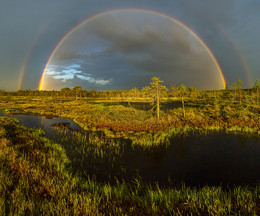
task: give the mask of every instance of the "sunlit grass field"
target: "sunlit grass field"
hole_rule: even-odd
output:
[[[201,188],[191,188],[186,186],[167,188],[145,185],[139,180],[134,181],[132,186],[120,183],[114,186],[107,184],[99,184],[90,179],[86,181],[70,174],[70,162],[67,158],[64,151],[60,145],[52,143],[44,137],[44,131],[28,129],[18,125],[16,120],[5,117],[0,117],[0,190],[0,214],[3,215],[260,215],[260,187],[239,187],[231,188],[211,187],[205,186]]]
[[[28,129],[18,125],[17,120],[5,117],[0,117],[0,215],[260,215],[260,186],[252,187],[242,186],[226,188],[205,186],[198,188],[192,188],[184,185],[164,188],[158,185],[146,185],[137,178],[130,184],[119,182],[114,186],[107,183],[98,183],[90,177],[86,180],[72,173],[70,162],[61,146],[45,138],[43,131]],[[257,101],[245,92],[243,98],[230,100],[224,97],[184,97],[185,107],[178,107],[160,111],[160,119],[156,118],[154,110],[144,110],[136,109],[131,106],[132,99],[120,100],[113,98],[108,100],[98,99],[93,100],[82,98],[46,96],[42,97],[36,96],[22,96],[8,95],[0,96],[0,108],[3,112],[11,114],[20,113],[29,113],[51,117],[55,116],[72,119],[86,130],[104,132],[107,138],[120,138],[131,139],[133,144],[147,146],[165,144],[172,136],[185,135],[192,133],[201,133],[206,134],[213,131],[223,131],[233,133],[241,133],[256,136],[260,136],[260,109]],[[171,103],[182,101],[177,96],[162,99],[163,103]],[[129,102],[129,107],[118,104],[106,106],[104,102],[121,102],[124,101]],[[86,142],[99,144],[103,140],[94,138]],[[138,98],[137,102],[146,102],[150,100]]]
[[[102,103],[93,103],[93,101],[83,99],[79,100],[62,98],[48,97],[34,97],[18,96],[14,97],[2,96],[0,102],[0,108],[9,113],[20,113],[18,112],[32,113],[47,116],[55,116],[72,119],[86,130],[104,130],[109,136],[118,137],[135,137],[140,134],[145,137],[149,137],[151,133],[166,132],[167,134],[172,133],[185,133],[191,131],[199,131],[204,132],[210,130],[221,130],[246,133],[260,135],[260,106],[249,101],[245,98],[242,102],[221,99],[211,98],[197,98],[187,97],[185,104],[185,116],[183,116],[183,109],[179,107],[167,110],[160,110],[160,119],[157,119],[152,109],[147,111],[135,109],[131,106],[115,105],[106,106]],[[172,99],[166,98],[165,102],[177,102],[181,99],[176,98]],[[112,102],[117,100],[115,99],[109,101]]]

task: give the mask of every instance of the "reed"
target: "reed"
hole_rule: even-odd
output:
[[[72,175],[70,168],[71,162],[67,157],[63,148],[59,145],[52,142],[45,138],[43,130],[32,130],[19,126],[17,121],[13,119],[4,117],[0,117],[0,215],[260,215],[260,210],[259,206],[260,200],[260,186],[253,187],[239,186],[230,188],[214,187],[206,186],[199,188],[194,188],[183,185],[176,187],[171,186],[166,188],[156,185],[146,185],[137,177],[132,184],[117,181],[116,185],[111,185],[108,183],[98,183],[90,177],[83,179],[76,175]],[[81,141],[89,140],[91,146],[97,141],[101,148],[108,144],[100,142],[105,138],[98,133],[92,136],[87,134],[83,137],[79,134],[75,132],[72,137]],[[119,143],[111,141],[108,145],[113,145],[117,148]],[[88,148],[87,144],[84,148]]]
[[[207,97],[191,99],[185,99],[185,116],[184,118],[182,108],[177,106],[167,110],[161,110],[160,115],[160,120],[157,120],[152,110],[137,110],[131,106],[127,107],[122,105],[116,104],[108,105],[103,103],[96,103],[92,100],[80,100],[76,101],[70,100],[65,100],[49,97],[38,98],[28,97],[11,97],[1,96],[0,107],[8,113],[17,113],[21,112],[32,113],[48,116],[56,116],[73,119],[77,123],[86,130],[97,131],[103,130],[108,137],[115,138],[121,137],[123,138],[132,137],[139,134],[157,134],[157,132],[166,132],[170,130],[175,130],[176,135],[178,129],[182,134],[183,131],[192,130],[191,128],[205,131],[215,129],[237,132],[259,135],[260,131],[259,123],[260,119],[259,111],[260,107],[250,103],[245,99],[241,101],[241,105],[236,101],[227,101],[222,92],[223,96],[218,98]],[[168,99],[174,103],[178,103],[178,99]],[[245,92],[244,95],[251,93]]]

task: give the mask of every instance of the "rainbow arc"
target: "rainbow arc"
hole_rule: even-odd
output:
[[[42,90],[44,85],[44,79],[46,72],[48,66],[54,56],[56,52],[66,39],[74,32],[81,27],[89,22],[90,22],[95,19],[112,13],[119,12],[136,12],[152,14],[160,16],[168,19],[174,22],[190,33],[193,37],[197,39],[204,48],[209,55],[213,61],[218,71],[221,80],[222,86],[224,89],[226,85],[226,82],[222,71],[215,57],[212,52],[202,39],[193,31],[187,26],[183,23],[176,19],[172,17],[162,13],[154,11],[141,9],[118,9],[116,10],[111,10],[100,13],[90,17],[85,20],[73,28],[64,36],[62,38],[57,45],[56,45],[47,61],[41,76],[40,81],[38,87],[39,90]]]

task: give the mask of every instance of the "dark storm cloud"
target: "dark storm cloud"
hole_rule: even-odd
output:
[[[259,56],[260,50],[260,31],[259,27],[260,19],[260,2],[256,0],[221,0],[217,1],[209,0],[167,0],[163,1],[151,0],[113,0],[109,1],[105,0],[94,1],[90,0],[37,1],[31,0],[17,1],[2,0],[0,4],[0,89],[16,90],[20,74],[27,54],[35,41],[34,47],[31,51],[26,69],[23,88],[29,88],[36,89],[43,69],[53,49],[65,34],[82,21],[89,17],[101,12],[121,8],[139,8],[158,11],[177,18],[195,31],[207,44],[217,58],[229,83],[233,84],[239,76],[245,84],[245,77],[240,58],[233,46],[221,31],[225,32],[241,52],[243,59],[247,62],[253,81],[260,80],[259,70],[260,66]],[[172,62],[167,60],[168,55],[156,50],[155,46],[148,47],[155,39],[166,46],[170,38],[159,36],[156,31],[146,28],[147,42],[143,40],[138,31],[134,33],[131,23],[125,23],[124,31],[129,30],[133,38],[129,37],[122,32],[118,31],[114,40],[112,34],[107,30],[114,27],[102,25],[102,31],[96,30],[96,34],[100,37],[107,38],[110,43],[104,54],[104,58],[117,52],[121,53],[124,64],[114,61],[110,57],[111,63],[107,63],[107,67],[100,67],[99,71],[89,73],[93,77],[108,77],[107,73],[113,73],[124,78],[120,73],[126,73],[131,70],[135,74],[139,74],[141,69],[144,77],[156,70],[156,58],[163,61],[164,72],[174,65],[178,71],[178,58],[172,58]],[[92,55],[73,56],[80,53],[63,53],[62,59],[81,59],[89,63],[91,57],[93,62],[98,63],[101,54],[93,52]],[[91,64],[84,65],[81,61],[82,73],[88,73]],[[174,49],[179,49],[185,53],[185,47],[181,45],[181,39]],[[124,36],[126,40],[120,40],[120,35]],[[129,66],[129,70],[124,69],[125,64]],[[136,53],[137,48],[142,48],[140,52]],[[187,53],[190,47],[186,46]],[[126,76],[131,80],[131,75]],[[112,64],[117,63],[118,67]],[[200,69],[195,67],[195,71]],[[116,77],[116,81],[121,81]],[[174,53],[170,55],[175,57]]]
[[[244,87],[249,87],[245,66],[247,68],[252,76],[252,80],[260,79],[260,73],[257,71],[260,66],[260,62],[255,60],[254,58],[259,55],[260,45],[257,41],[260,36],[260,29],[257,27],[260,22],[260,16],[259,12],[260,8],[260,2],[253,0],[243,1],[245,0],[228,0],[230,1],[222,0],[217,1],[209,0],[184,0],[184,6],[188,14],[192,14],[195,19],[193,19],[189,16],[183,17],[185,22],[195,30],[211,49],[219,62],[228,83],[230,85],[237,81],[237,78],[240,77],[244,83]],[[249,66],[244,65],[244,62],[247,62]]]
[[[214,82],[214,78],[216,71],[212,73],[212,66],[213,62],[204,48],[190,33],[172,21],[168,20],[159,22],[155,19],[159,24],[153,25],[154,20],[150,21],[143,21],[142,26],[132,22],[126,17],[122,16],[113,16],[107,15],[92,22],[84,28],[89,33],[85,35],[92,34],[106,42],[107,46],[100,51],[86,55],[79,54],[66,47],[57,52],[57,60],[71,62],[69,63],[78,62],[81,66],[81,71],[94,79],[110,79],[114,85],[129,89],[135,86],[140,87],[149,84],[151,77],[158,76],[165,80],[165,84],[169,87],[172,83],[179,84],[184,83],[188,85],[194,85],[198,87],[205,87],[210,88],[211,83]],[[75,36],[74,41],[82,40],[83,35]],[[150,18],[139,14],[139,19],[146,18]],[[198,82],[194,81],[196,77],[199,77]],[[75,45],[72,39],[70,43]]]
[[[95,34],[100,37],[111,42],[111,46],[106,50],[109,52],[115,52],[119,51],[126,52],[140,52],[140,50],[147,51],[151,49],[161,48],[155,45],[163,46],[168,45],[173,46],[178,51],[189,51],[189,42],[184,32],[176,30],[173,26],[169,24],[172,21],[167,20],[167,26],[163,22],[159,22],[162,26],[159,28],[151,23],[144,22],[144,25],[138,28],[126,18],[123,16],[118,15],[118,19],[114,16],[106,15],[108,16],[100,18],[90,24],[89,28],[93,34]],[[139,14],[140,19],[142,19],[142,15]]]
[[[80,54],[73,53],[67,50],[59,50],[56,56],[55,55],[57,61],[58,60],[72,60],[80,58],[84,58],[88,57]]]

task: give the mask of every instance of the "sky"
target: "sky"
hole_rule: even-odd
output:
[[[0,0],[0,89],[8,91],[15,91],[19,89],[38,89],[43,76],[41,90],[59,90],[65,87],[73,87],[79,85],[86,90],[101,90],[142,88],[149,85],[152,77],[156,76],[163,80],[166,87],[177,86],[183,84],[201,89],[220,89],[224,87],[223,76],[228,86],[232,86],[240,77],[244,88],[252,87],[256,80],[260,80],[260,45],[259,41],[260,35],[260,0],[160,0],[59,0]]]

